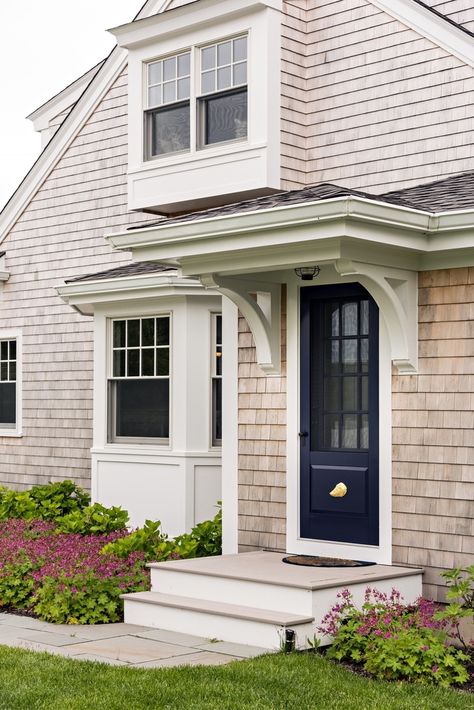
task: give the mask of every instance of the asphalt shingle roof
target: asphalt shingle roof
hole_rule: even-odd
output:
[[[432,212],[440,212],[467,209],[474,209],[474,170],[465,173],[404,189],[385,193],[384,197],[391,202],[396,203],[400,199],[404,204],[408,201],[420,209]]]
[[[157,273],[170,272],[170,274],[177,274],[177,269],[169,265],[152,262],[137,262],[128,264],[108,270],[83,276],[76,277],[65,281],[67,283],[86,282],[90,281],[103,280],[118,278],[122,278],[152,273]]]

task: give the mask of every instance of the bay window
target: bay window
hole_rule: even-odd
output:
[[[109,441],[133,440],[156,441],[166,444],[169,439],[170,375],[170,316],[165,316],[118,319],[112,321],[110,370],[111,374],[108,385],[109,412],[108,416],[109,434]]]

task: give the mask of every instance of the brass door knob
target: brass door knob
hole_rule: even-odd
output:
[[[344,497],[346,495],[348,490],[346,485],[342,482],[340,482],[334,487],[332,491],[330,491],[329,495],[336,498],[340,497]]]

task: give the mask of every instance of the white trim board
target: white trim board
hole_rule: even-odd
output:
[[[373,5],[404,24],[470,66],[474,66],[474,39],[465,32],[412,0],[369,0]]]

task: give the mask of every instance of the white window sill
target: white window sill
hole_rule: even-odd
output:
[[[20,431],[13,430],[7,429],[0,429],[0,437],[19,438],[23,437],[23,433]]]

